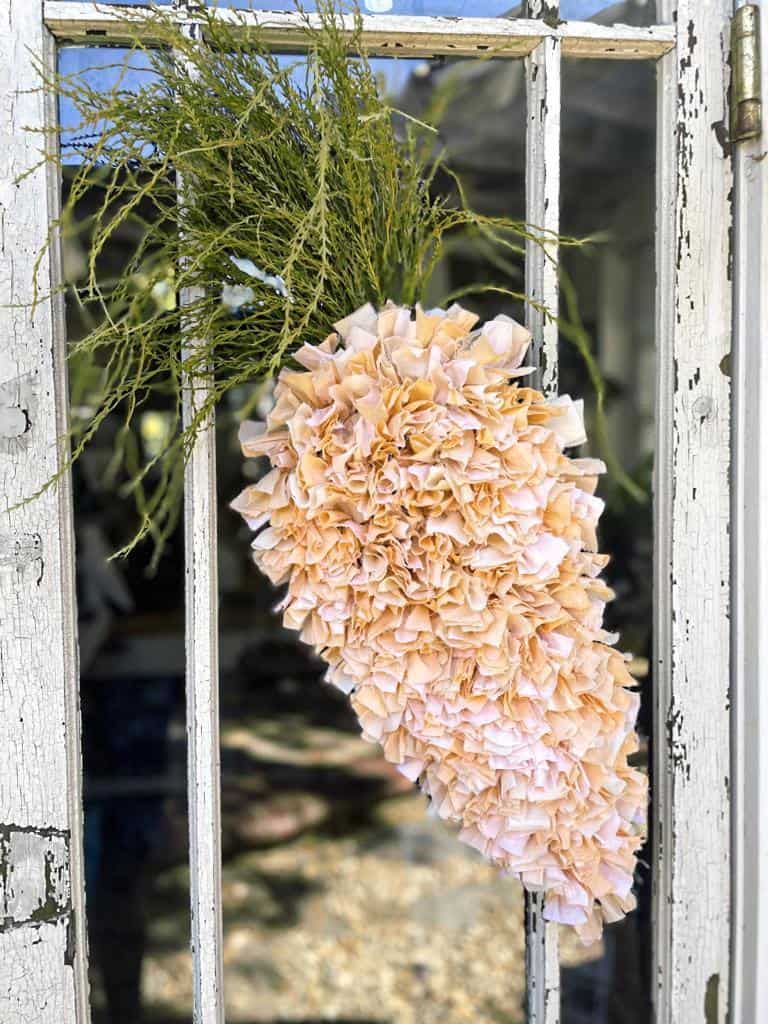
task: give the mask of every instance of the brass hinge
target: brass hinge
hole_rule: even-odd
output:
[[[762,130],[761,84],[759,18],[760,14],[758,5],[751,4],[740,7],[734,14],[731,25],[731,86],[730,141],[734,143],[759,137]]]

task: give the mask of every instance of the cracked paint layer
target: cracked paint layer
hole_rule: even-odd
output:
[[[31,428],[36,415],[38,400],[38,387],[37,374],[32,371],[10,380],[0,383],[0,454],[10,455],[15,453],[20,454],[26,452],[32,442]]]
[[[55,117],[55,102],[42,91],[31,55],[54,67],[53,45],[43,23],[43,3],[26,0],[4,0],[0,53],[0,341],[0,679],[0,1024],[87,1024],[88,1010],[82,883],[82,847],[73,558],[68,479],[31,500],[60,470],[61,449],[57,439],[66,435],[66,361],[62,305],[50,298],[59,252],[35,262],[57,212],[60,188],[52,167],[40,163],[42,131]]]
[[[55,829],[34,829],[0,824],[0,932],[28,925],[33,926],[68,918],[71,911],[71,897],[69,863],[69,834]]]

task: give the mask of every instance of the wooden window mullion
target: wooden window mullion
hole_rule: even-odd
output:
[[[537,305],[526,305],[526,324],[532,333],[538,384],[547,395],[556,395],[558,383],[558,280],[557,269],[560,191],[561,46],[559,38],[545,37],[526,60],[526,221],[545,243],[527,242],[525,258],[525,292]],[[545,921],[543,914],[545,901],[544,893],[525,893],[526,964],[526,1003],[528,1024],[560,1024],[560,982],[558,925]],[[558,0],[528,0],[528,15],[533,18],[558,17]]]
[[[659,16],[676,24],[676,50],[658,62],[656,298],[657,375],[655,480],[654,835],[654,996],[658,1024],[683,1024],[695,1020],[724,1024],[728,1015],[731,883],[730,868],[730,765],[729,518],[731,293],[730,268],[732,160],[722,137],[727,123],[728,52],[731,0],[661,0]]]

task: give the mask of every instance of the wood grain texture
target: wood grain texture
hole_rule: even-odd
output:
[[[729,152],[723,141],[727,115],[727,76],[730,3],[726,0],[679,0],[676,19],[677,48],[659,64],[657,276],[657,434],[655,500],[656,600],[655,843],[655,943],[657,1020],[666,1024],[724,1024],[728,1013],[730,896],[729,487],[730,384],[725,361],[731,349],[731,285],[729,274],[732,181]],[[670,3],[662,3],[660,16],[671,19]]]
[[[738,144],[734,149],[735,193],[734,245],[734,281],[735,291],[733,385],[734,389],[733,488],[733,615],[732,622],[734,734],[735,740],[733,799],[734,889],[731,1020],[746,1024],[761,1024],[768,1019],[768,765],[768,687],[768,451],[768,291],[768,166],[765,131],[763,137]],[[761,12],[762,96],[768,97],[768,9],[763,3]]]
[[[672,27],[666,25],[649,28],[629,26],[606,26],[574,21],[553,26],[542,20],[525,19],[428,17],[378,15],[363,17],[368,52],[398,56],[487,55],[491,50],[503,56],[527,56],[544,36],[561,40],[564,55],[608,59],[653,59],[668,51],[674,43]],[[46,23],[53,34],[60,40],[98,42],[124,40],[130,36],[136,17],[137,8],[111,8],[90,3],[67,0],[47,0],[45,7]],[[242,26],[259,25],[276,48],[295,50],[306,47],[306,38],[299,28],[300,18],[292,12],[233,12],[223,7],[218,15],[223,19]],[[151,26],[145,26],[145,38],[151,42]]]
[[[548,240],[546,247],[529,241],[526,245],[525,264],[525,292],[542,308],[526,305],[526,324],[533,336],[534,363],[538,367],[537,384],[549,395],[556,395],[558,386],[558,247],[555,240],[559,229],[560,182],[561,41],[552,37],[545,37],[526,60],[526,221]],[[544,894],[527,893],[525,901],[527,1018],[529,1024],[560,1024],[560,979],[558,925],[546,922],[543,916]],[[528,5],[529,16],[557,24],[560,4],[551,1],[535,0]]]
[[[79,728],[71,498],[68,478],[35,500],[24,505],[60,468],[57,438],[65,433],[67,420],[65,349],[61,304],[44,298],[32,309],[34,261],[58,209],[58,175],[43,166],[19,183],[16,178],[35,164],[41,152],[56,139],[24,130],[52,124],[53,104],[42,92],[29,55],[53,62],[53,44],[43,25],[42,2],[4,0],[0,55],[0,419],[0,793],[0,1020],[5,1024],[84,1022],[88,1020],[84,913]],[[39,268],[38,286],[45,297],[58,273],[57,246]]]

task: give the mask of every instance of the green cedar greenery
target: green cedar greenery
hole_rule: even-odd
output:
[[[429,279],[451,237],[459,231],[517,259],[530,232],[521,222],[479,215],[471,209],[455,175],[450,199],[432,188],[437,171],[450,175],[433,126],[446,97],[438,94],[424,121],[393,111],[366,56],[358,14],[350,37],[334,0],[320,0],[317,21],[303,15],[306,54],[287,63],[277,58],[258,27],[243,33],[205,7],[196,12],[194,32],[185,31],[163,10],[136,13],[136,19],[151,19],[151,32],[138,32],[125,64],[126,74],[137,52],[152,71],[140,89],[129,90],[122,77],[110,92],[95,87],[83,76],[59,76],[45,84],[73,103],[79,115],[77,161],[63,213],[50,238],[85,231],[90,241],[85,279],[68,287],[93,326],[70,346],[72,363],[88,376],[93,416],[73,425],[72,454],[77,459],[107,417],[117,412],[123,420],[114,461],[129,477],[141,524],[125,551],[151,536],[157,556],[178,519],[185,461],[208,416],[228,391],[275,374],[302,342],[323,340],[335,322],[366,302],[413,304],[426,295]],[[168,394],[176,420],[158,454],[142,465],[131,428],[139,409],[157,391]],[[138,229],[136,245],[117,279],[104,280],[99,265],[104,252],[129,222]],[[180,423],[183,382],[210,385],[192,423]],[[234,312],[221,301],[225,283],[252,296]],[[83,223],[83,200],[98,193],[95,212]],[[494,285],[492,289],[523,300],[514,290]],[[590,359],[588,338],[574,337]]]

